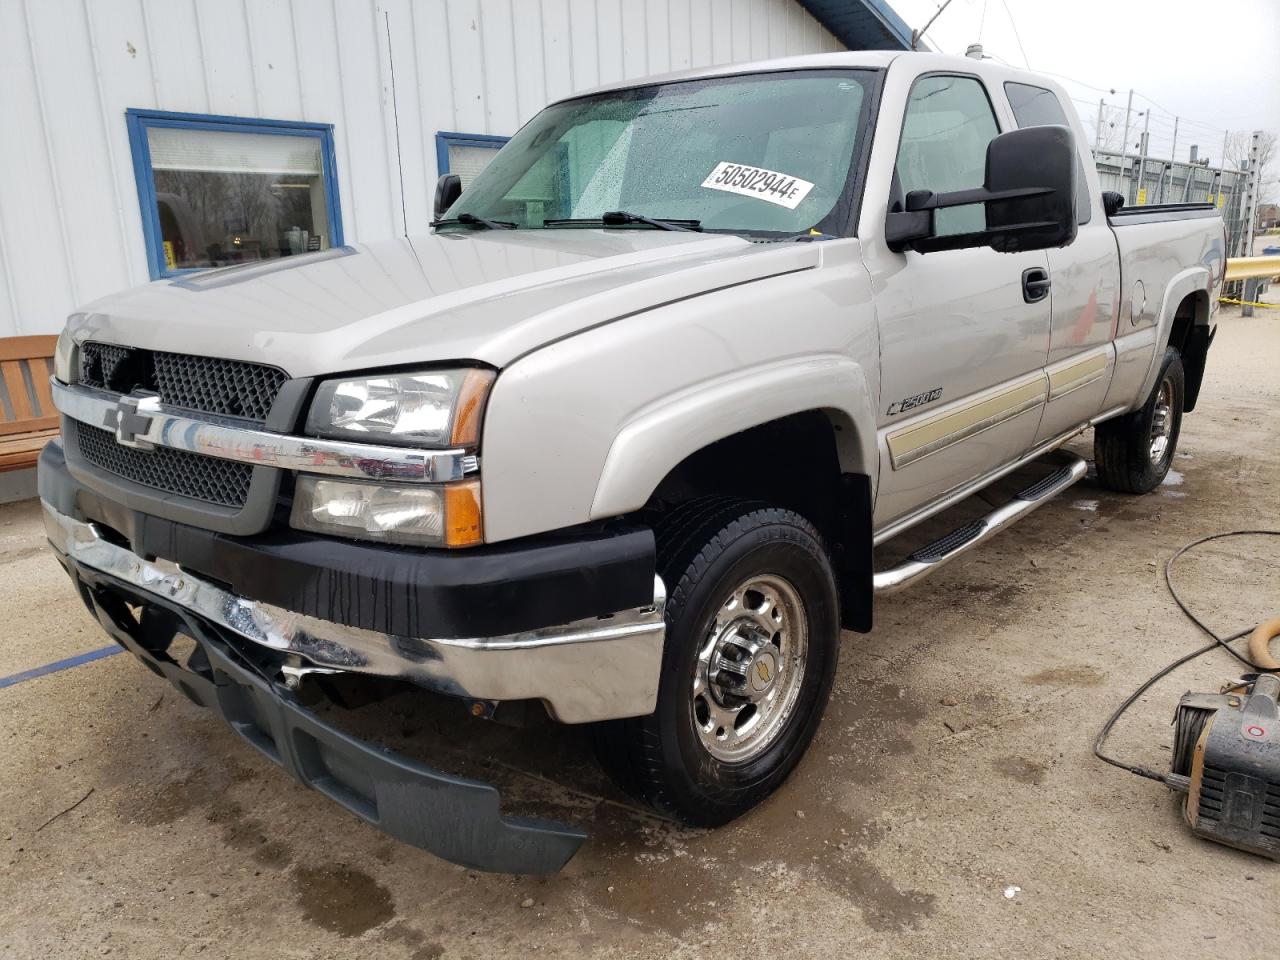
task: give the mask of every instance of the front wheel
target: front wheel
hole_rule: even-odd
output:
[[[1166,350],[1154,388],[1143,407],[1131,414],[1099,424],[1095,430],[1094,447],[1098,480],[1102,486],[1115,491],[1134,494],[1150,492],[1163,482],[1170,468],[1179,438],[1185,392],[1185,379],[1181,359],[1177,350],[1171,347]]]
[[[656,708],[650,716],[600,724],[595,740],[600,762],[624,789],[687,822],[704,826],[721,825],[749,810],[780,785],[805,752],[814,735],[829,696],[838,656],[839,614],[835,577],[820,537],[809,521],[790,511],[738,500],[692,502],[669,516],[658,526],[659,569],[670,590],[666,611],[667,633]]]

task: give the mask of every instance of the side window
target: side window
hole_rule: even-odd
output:
[[[985,182],[986,146],[999,132],[992,106],[981,83],[974,78],[955,76],[930,76],[916,80],[906,106],[896,171],[903,195],[915,190],[930,190],[936,193],[979,187]],[[982,231],[986,226],[984,205],[973,204],[937,211],[935,217],[935,235],[944,236]]]
[[[581,211],[623,209],[621,194],[626,170],[628,149],[632,138],[630,125],[623,119],[592,119],[563,131],[552,147],[546,150],[501,198],[503,215],[536,225],[549,218],[569,218],[584,215]],[[554,129],[541,133],[532,146],[539,147],[555,133]]]
[[[1056,95],[1046,88],[1015,82],[1006,82],[1005,90],[1019,128],[1041,125],[1061,125],[1070,127],[1070,123],[1062,106]],[[1083,164],[1077,148],[1077,220],[1079,224],[1088,223],[1091,217],[1091,201]]]

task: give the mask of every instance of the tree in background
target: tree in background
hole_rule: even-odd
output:
[[[1274,201],[1280,198],[1280,171],[1276,162],[1280,159],[1280,136],[1274,131],[1263,131],[1259,138],[1258,153],[1258,162],[1261,169],[1259,196],[1260,201]],[[1252,142],[1252,132],[1233,132],[1228,136],[1226,146],[1226,160],[1238,170],[1244,169],[1249,158]]]

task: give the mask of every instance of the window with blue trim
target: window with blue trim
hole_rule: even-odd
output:
[[[439,174],[453,173],[459,175],[464,190],[488,164],[497,151],[508,141],[509,137],[451,132],[438,132],[436,136],[437,164]]]
[[[128,110],[127,120],[151,278],[155,279],[230,264],[283,257],[342,246],[343,238],[335,168],[332,125],[324,124],[137,110]]]

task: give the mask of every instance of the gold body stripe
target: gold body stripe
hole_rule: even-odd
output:
[[[1052,400],[1095,381],[1104,373],[1108,363],[1108,354],[1103,352],[1049,373],[1049,396]]]
[[[894,469],[898,469],[921,458],[997,425],[1045,403],[1047,380],[1041,372],[1035,378],[975,400],[956,410],[904,428],[887,436],[887,443]]]

